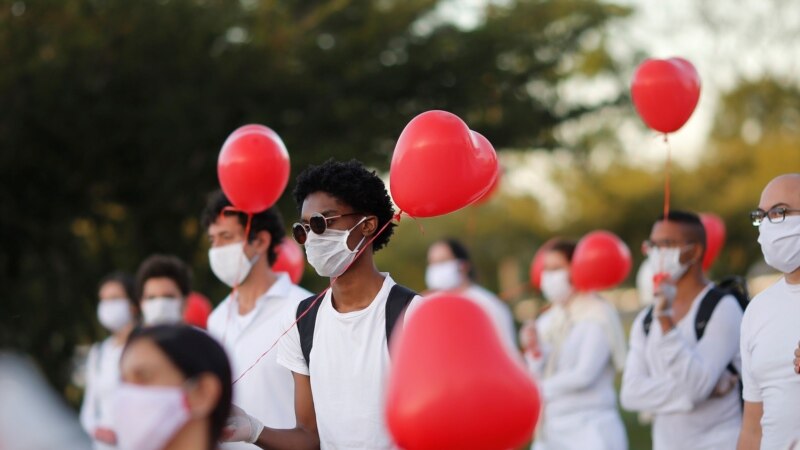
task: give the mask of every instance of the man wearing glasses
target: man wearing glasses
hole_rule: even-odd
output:
[[[754,298],[747,310],[741,326],[741,347],[743,374],[744,415],[738,450],[756,450],[786,449],[800,434],[800,379],[795,372],[791,357],[800,340],[800,174],[786,174],[773,179],[763,190],[758,209],[751,213],[752,224],[759,229],[758,241],[767,264],[784,274],[783,278]]]
[[[653,450],[729,449],[735,447],[741,422],[741,408],[735,375],[740,370],[739,355],[739,329],[743,311],[735,297],[717,289],[703,275],[702,264],[705,247],[705,230],[698,216],[690,212],[671,211],[666,218],[662,217],[654,224],[649,239],[642,245],[655,271],[655,305],[641,312],[634,322],[630,334],[630,348],[623,375],[621,391],[621,404],[626,410],[650,412],[653,416]],[[701,324],[696,323],[700,306],[711,299],[717,301],[708,320]],[[697,332],[702,324],[702,334]]]

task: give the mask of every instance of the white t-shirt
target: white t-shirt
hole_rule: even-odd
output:
[[[119,366],[123,345],[118,345],[112,336],[92,346],[88,356],[86,370],[86,388],[80,414],[80,420],[83,427],[89,435],[93,436],[94,431],[99,427],[111,428],[111,414],[112,394],[120,383],[120,373]],[[103,450],[116,448],[96,441],[93,446],[97,450]]]
[[[743,369],[743,399],[749,402],[763,402],[761,450],[786,449],[792,441],[800,436],[800,376],[794,372],[792,360],[800,338],[800,285],[790,285],[783,278],[752,299],[745,313],[741,328],[741,349]]]
[[[501,338],[508,348],[517,353],[516,334],[513,318],[509,306],[488,290],[476,284],[471,284],[468,288],[463,291],[463,295],[477,304],[488,314],[495,326]]]
[[[213,311],[208,320],[208,332],[221,342],[228,353],[234,381],[246,370],[274,343],[288,327],[283,327],[282,322],[284,317],[295,312],[299,302],[311,296],[310,292],[291,283],[287,274],[279,274],[278,279],[268,291],[258,298],[254,309],[244,316],[238,314],[238,305],[228,297]],[[233,403],[261,421],[265,426],[282,429],[295,427],[296,423],[294,408],[294,382],[290,371],[277,364],[277,347],[262,359],[240,380],[233,387]],[[230,443],[222,445],[222,449],[255,449],[255,445],[244,443]]]
[[[695,320],[701,300],[713,285],[709,284],[694,300],[689,311],[669,333],[663,334],[659,321],[654,317],[648,335],[644,336],[643,321],[648,307],[637,316],[630,332],[630,348],[623,375],[620,398],[623,409],[653,413],[653,450],[714,450],[735,448],[741,423],[741,408],[738,389],[734,388],[722,397],[709,397],[731,361],[740,372],[739,331],[742,315],[741,307],[733,296],[727,295],[720,300],[707,323],[703,337],[697,342],[695,327]]]
[[[362,310],[346,313],[338,313],[331,304],[331,291],[327,292],[321,301],[316,320],[309,368],[302,352],[298,330],[295,326],[279,343],[278,363],[297,373],[310,376],[313,397],[321,448],[327,450],[361,449],[370,450],[393,449],[394,445],[387,428],[384,415],[385,389],[390,366],[385,327],[385,307],[390,290],[396,284],[387,273],[383,286],[369,306]],[[295,313],[284,318],[287,327],[295,321]],[[419,303],[418,295],[412,301],[411,305]]]

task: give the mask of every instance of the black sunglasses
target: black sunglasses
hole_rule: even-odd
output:
[[[363,215],[362,213],[356,212],[327,217],[318,212],[311,215],[307,224],[298,222],[293,224],[292,229],[293,237],[298,244],[304,245],[307,239],[308,232],[311,231],[319,235],[323,234],[326,230],[328,225],[328,221],[339,218],[356,215]]]

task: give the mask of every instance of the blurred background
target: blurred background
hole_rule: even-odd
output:
[[[95,317],[98,280],[113,269],[132,271],[153,252],[174,253],[193,265],[195,288],[217,302],[228,293],[207,267],[207,240],[198,220],[208,192],[217,188],[216,161],[223,140],[238,125],[261,122],[279,132],[290,152],[293,176],[308,165],[329,159],[358,158],[387,177],[394,142],[409,119],[428,109],[445,109],[458,115],[495,145],[505,172],[500,189],[489,202],[440,218],[415,221],[404,218],[390,246],[377,254],[380,267],[411,288],[423,289],[426,246],[441,236],[458,236],[472,249],[481,283],[501,294],[521,321],[535,314],[538,294],[529,288],[528,267],[537,248],[553,235],[577,238],[594,229],[610,229],[626,241],[640,264],[640,245],[663,205],[664,162],[671,146],[673,208],[716,213],[726,221],[728,240],[710,276],[761,274],[762,256],[748,218],[766,182],[777,174],[800,170],[800,81],[800,3],[786,0],[708,2],[639,0],[602,1],[576,0],[136,0],[1,0],[0,15],[0,285],[6,289],[0,301],[0,348],[29,354],[56,390],[76,407],[80,402],[80,349],[104,335]],[[693,62],[704,84],[698,109],[685,127],[665,141],[641,124],[629,100],[631,72],[644,58],[682,56]],[[635,268],[624,288],[608,294],[629,318],[640,308],[634,287]],[[298,215],[287,194],[278,202],[288,227]],[[308,267],[302,285],[319,291],[325,284]],[[633,430],[632,448],[648,448],[646,435]]]

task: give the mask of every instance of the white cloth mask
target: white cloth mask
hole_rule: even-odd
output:
[[[337,277],[344,273],[355,258],[360,247],[366,241],[364,236],[354,250],[350,250],[347,243],[350,233],[367,219],[364,217],[349,230],[336,230],[328,228],[321,234],[309,232],[304,246],[309,264],[313,267],[320,276],[327,277]]]
[[[691,264],[681,264],[680,259],[683,248],[677,247],[655,247],[648,251],[648,260],[654,274],[667,274],[670,280],[674,283],[681,279],[688,269]]]
[[[247,278],[254,264],[258,261],[259,255],[257,254],[251,259],[245,255],[243,241],[222,246],[210,248],[208,256],[211,269],[215,276],[221,281],[230,287],[238,286]]]
[[[180,387],[154,386],[143,386],[127,383],[123,383],[118,386],[113,395],[112,419],[113,429],[117,437],[117,447],[121,450],[162,450],[177,433],[191,418],[184,389]]]
[[[763,220],[759,226],[759,236],[758,241],[761,247],[766,263],[770,266],[783,273],[791,273],[800,268],[800,216],[786,216],[783,222],[779,223],[772,223],[767,220]]]
[[[636,280],[636,287],[639,295],[640,305],[643,306],[649,306],[653,304],[654,300],[654,287],[653,278],[654,276],[652,264],[649,258],[646,258],[642,263],[637,273]]]
[[[173,324],[181,322],[183,318],[182,309],[182,299],[167,297],[157,297],[143,300],[141,304],[144,324],[149,326],[161,324]]]
[[[557,304],[563,303],[568,300],[573,292],[573,288],[569,279],[569,271],[565,269],[560,269],[556,270],[542,270],[541,277],[540,286],[545,299],[552,303]]]
[[[425,279],[427,287],[432,290],[451,290],[460,286],[463,282],[463,278],[460,269],[460,260],[450,260],[442,262],[430,264],[426,270]]]
[[[97,314],[99,322],[107,329],[112,332],[116,332],[120,330],[130,323],[132,319],[131,310],[130,312],[131,304],[127,299],[123,298],[101,300],[98,304]]]

